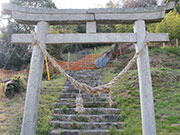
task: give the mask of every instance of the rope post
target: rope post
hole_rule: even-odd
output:
[[[68,52],[68,69],[70,72],[70,52]]]
[[[137,62],[138,73],[140,90],[140,95],[141,111],[142,125],[143,131],[143,135],[156,135],[155,117],[154,110],[153,94],[151,77],[150,66],[148,48],[148,46],[146,46],[143,51],[141,55],[138,57]],[[137,52],[142,48],[143,44],[144,41],[146,37],[145,23],[143,20],[139,20],[134,22],[134,32],[136,33],[137,37],[136,52]]]
[[[50,80],[49,67],[48,66],[47,57],[45,56],[46,67],[48,79],[49,82]]]
[[[163,48],[167,47],[166,46],[165,42],[163,42]]]
[[[28,82],[26,94],[26,98],[24,110],[23,123],[22,121],[21,135],[35,135],[37,118],[38,114],[38,110],[40,93],[42,77],[43,70],[44,64],[44,58],[43,54],[38,46],[34,46],[33,48],[32,59],[30,66],[30,70],[28,80]],[[46,37],[48,33],[49,28],[49,24],[46,22],[39,22],[37,25],[37,38],[40,43],[41,47],[44,49],[46,48],[45,41],[46,41]]]
[[[176,40],[176,46],[178,49],[178,43],[179,45],[177,37]]]
[[[122,55],[122,44],[119,44],[120,54],[121,57]]]
[[[96,47],[94,47],[94,52],[96,55]]]

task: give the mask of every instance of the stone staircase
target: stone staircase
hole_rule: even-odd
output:
[[[115,108],[115,104],[113,107],[109,107],[109,98],[108,93],[103,93],[99,96],[93,96],[83,92],[84,91],[81,92],[84,102],[84,106],[86,110],[83,114],[78,114],[75,110],[76,105],[75,104],[75,99],[79,92],[78,88],[77,90],[73,85],[71,85],[69,81],[65,81],[64,87],[60,95],[60,97],[57,103],[55,103],[55,108],[52,121],[51,122],[54,128],[51,132],[51,135],[110,135],[109,130],[110,127],[114,127],[118,129],[120,129],[122,124],[120,114],[120,109]],[[92,86],[102,84],[102,78],[101,71],[99,70],[89,70],[87,71],[72,71],[71,70],[70,75],[81,82],[85,83]]]

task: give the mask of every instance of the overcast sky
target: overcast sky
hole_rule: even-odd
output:
[[[110,0],[51,0],[56,4],[57,8],[94,8],[102,6],[103,6]],[[10,1],[8,0],[0,0],[0,13],[2,9],[2,3],[7,3]],[[5,26],[6,24],[6,22],[5,21],[1,22],[0,20],[0,27],[2,27],[2,23],[4,23]],[[113,0],[116,1],[118,0]]]
[[[108,3],[110,0],[51,0],[56,4],[57,8],[91,8],[104,7],[106,3]],[[8,0],[0,0],[0,13],[2,9],[2,3],[7,3],[10,1]],[[0,27],[2,27],[2,23],[4,23],[5,26],[7,24],[5,23],[7,22],[3,21],[4,22],[0,21]],[[112,1],[116,3],[117,2],[122,0],[112,0]],[[159,2],[162,0],[156,0]]]
[[[56,5],[59,8],[91,8],[102,7],[100,6],[104,7],[106,3],[108,3],[110,0],[52,0]],[[2,9],[2,3],[6,3],[10,1],[8,0],[0,0],[0,12]],[[123,1],[121,0],[112,0],[114,2]],[[158,3],[163,0],[156,0],[158,1]]]
[[[100,5],[104,6],[109,0],[52,0],[56,5],[58,8],[94,8]],[[6,3],[10,1],[8,0],[0,0],[0,11],[2,8],[2,3]],[[113,0],[116,1],[118,0]]]
[[[56,6],[59,8],[94,8],[98,6],[99,5],[105,6],[104,5],[110,0],[53,0],[51,1],[55,2]]]

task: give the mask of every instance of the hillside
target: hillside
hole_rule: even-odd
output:
[[[180,53],[180,49],[171,47],[163,49],[159,48],[154,48],[150,49],[150,54],[151,62],[152,70],[151,68],[152,76],[154,97],[156,117],[157,135],[180,135],[180,108]],[[132,66],[134,67],[112,88],[114,98],[117,103],[117,107],[122,110],[121,114],[120,114],[124,123],[122,126],[122,132],[117,132],[115,128],[111,128],[112,135],[138,135],[142,134],[141,126],[140,109],[139,93],[138,84],[138,78],[137,74],[136,65]],[[50,81],[43,80],[40,100],[39,115],[37,127],[37,135],[48,135],[52,127],[49,123],[52,118],[53,108],[54,110],[54,104],[59,97],[65,79],[58,75]],[[12,99],[3,99],[0,105],[1,112],[0,115],[1,126],[0,127],[0,134],[5,135],[19,135],[22,117],[24,101],[25,93],[16,96]],[[103,76],[104,82],[107,82],[117,75],[122,68],[128,63],[129,59],[133,56],[134,52],[128,54],[120,57],[110,63],[106,68],[102,69]]]
[[[175,47],[167,47],[165,48],[150,48],[149,51],[150,60],[151,68],[162,68],[164,67],[174,69],[180,69],[180,49]],[[129,60],[134,56],[135,51],[132,51],[128,54],[126,54],[117,58],[109,64],[109,67],[114,67],[116,72],[120,72],[126,65]],[[130,69],[136,69],[136,64],[134,64],[134,66]]]
[[[155,108],[155,112],[157,132],[158,135],[179,135],[180,133],[180,103],[180,49],[171,47],[163,49],[156,48],[150,49],[151,70],[153,89]],[[124,120],[125,124],[123,126],[123,132],[117,134],[128,135],[139,135],[142,133],[141,124],[140,106],[139,93],[138,76],[136,68],[136,64],[134,66],[112,89],[115,100],[118,104],[118,107],[122,109],[121,115]],[[115,63],[115,68],[110,68],[103,70],[103,77],[105,82],[107,82],[113,78],[119,72],[119,68],[123,68],[127,64],[128,60],[132,57],[134,52],[120,57],[112,63]],[[110,67],[113,65],[109,66]]]

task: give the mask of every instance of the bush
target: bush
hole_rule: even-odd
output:
[[[5,94],[6,97],[11,98],[14,96],[15,96],[16,93],[19,93],[25,90],[25,86],[19,75],[16,75],[12,77],[11,80],[6,83],[6,87]]]
[[[48,78],[47,74],[47,70],[44,70],[43,73],[43,79],[47,79]],[[54,73],[52,69],[49,69],[49,72],[50,78],[53,78],[53,75]]]
[[[169,33],[169,37],[171,41],[172,40],[178,38],[180,40],[180,15],[176,10],[172,10],[174,11],[169,12],[161,22],[157,24],[155,31],[155,33]]]
[[[3,95],[4,97],[4,83],[0,83],[0,99]]]
[[[110,127],[109,131],[109,135],[120,135],[120,134],[115,127]]]
[[[180,56],[180,48],[174,47],[168,47],[164,48],[166,52],[172,53],[178,56]]]

